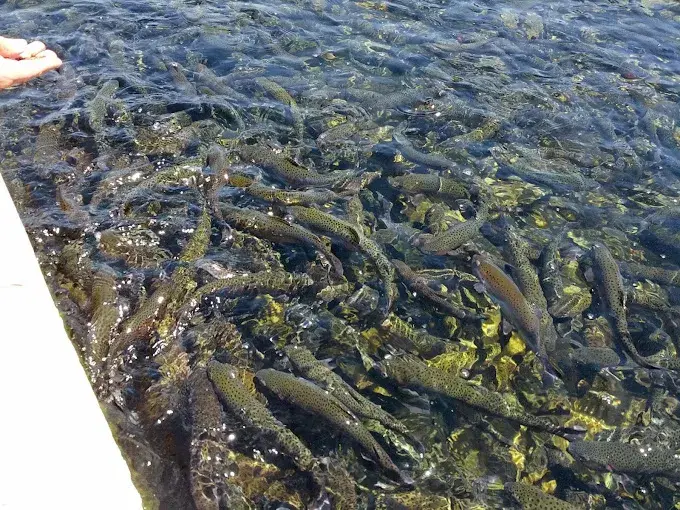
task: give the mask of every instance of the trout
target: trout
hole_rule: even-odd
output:
[[[343,274],[343,267],[341,262],[332,252],[329,246],[320,238],[301,226],[287,222],[283,219],[253,210],[224,205],[219,208],[223,219],[233,227],[251,234],[260,238],[265,238],[274,242],[294,244],[299,243],[315,249],[330,263],[334,271],[341,278]]]
[[[444,255],[451,252],[472,239],[479,233],[479,229],[486,223],[488,216],[489,209],[487,203],[482,203],[479,208],[475,218],[455,225],[450,228],[445,232],[435,235],[427,234],[423,234],[416,239],[414,243],[419,249],[425,253],[440,255]]]
[[[263,385],[283,400],[323,419],[339,430],[345,433],[361,446],[383,469],[395,475],[406,483],[410,482],[407,476],[403,474],[380,445],[371,434],[341,402],[324,390],[304,379],[282,372],[271,369],[264,369],[257,372],[256,377]]]
[[[591,250],[594,272],[597,279],[601,298],[607,306],[610,313],[610,319],[620,341],[633,360],[641,366],[651,368],[660,368],[639,354],[634,344],[628,328],[626,313],[626,295],[621,274],[616,261],[607,247],[601,243],[595,243]]]
[[[403,191],[410,193],[424,193],[443,196],[455,199],[470,199],[470,194],[466,186],[454,179],[442,177],[432,174],[421,174],[411,173],[400,176],[388,178],[389,183],[393,186]]]
[[[505,483],[505,488],[520,504],[524,510],[577,510],[576,507],[566,502],[544,492],[539,488],[524,482]]]
[[[392,263],[395,267],[399,275],[409,289],[415,296],[424,298],[432,303],[437,307],[447,313],[461,320],[479,320],[481,316],[469,310],[458,307],[430,288],[425,279],[419,276],[405,263],[396,259],[392,259]]]
[[[361,251],[366,257],[372,261],[379,275],[382,289],[379,310],[383,318],[389,313],[396,295],[396,289],[393,284],[394,276],[394,268],[378,244],[370,238],[365,237],[358,226],[333,216],[317,209],[298,206],[292,206],[288,209],[295,219],[314,228],[325,232],[342,241],[347,245]]]
[[[267,147],[254,145],[245,145],[239,148],[239,154],[242,159],[255,164],[274,174],[278,178],[286,182],[296,186],[333,186],[345,181],[354,175],[354,171],[336,171],[325,174],[320,174],[313,170],[301,165],[284,155],[275,152]]]
[[[248,194],[269,202],[285,205],[299,205],[326,204],[338,200],[348,198],[329,190],[288,191],[267,186],[258,183],[254,183],[244,189]]]
[[[473,271],[483,286],[485,291],[489,294],[494,302],[500,307],[504,318],[519,331],[525,341],[536,353],[540,352],[540,326],[539,311],[529,303],[513,280],[503,271],[483,255],[474,255],[472,263]]]
[[[283,453],[287,455],[304,471],[309,471],[316,464],[312,453],[294,434],[272,415],[270,411],[251,393],[240,383],[238,371],[235,367],[212,360],[207,365],[208,376],[221,400],[227,409],[245,423],[264,432],[273,438]]]
[[[493,392],[481,386],[475,386],[463,379],[453,374],[425,364],[416,358],[409,356],[401,356],[388,359],[380,363],[376,367],[381,374],[401,385],[405,386],[431,394],[437,394],[460,401],[474,408],[492,415],[499,416],[526,426],[543,430],[558,435],[568,437],[574,434],[580,434],[584,431],[579,429],[560,426],[545,418],[534,416],[521,409],[511,407],[501,394]]]
[[[630,474],[655,475],[668,476],[674,478],[680,477],[680,456],[674,450],[658,445],[637,445],[628,443],[601,441],[572,441],[568,448],[568,452],[579,461],[597,469]]]
[[[403,434],[408,434],[408,430],[404,425],[391,415],[359,393],[324,363],[316,359],[312,353],[304,347],[299,345],[290,345],[285,347],[284,351],[295,368],[305,378],[311,380],[325,389],[357,416],[378,421],[387,427]]]

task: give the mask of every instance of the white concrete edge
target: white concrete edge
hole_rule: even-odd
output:
[[[70,341],[43,277],[29,240],[4,182],[0,179],[0,341],[0,509],[19,509],[62,508],[72,510],[135,510],[143,508],[141,499],[131,480],[130,472],[117,446],[73,346]]]

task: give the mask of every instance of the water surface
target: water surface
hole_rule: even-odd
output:
[[[655,452],[677,450],[680,245],[679,6],[673,1],[547,2],[370,1],[168,2],[13,0],[0,6],[0,34],[44,40],[66,63],[62,70],[0,95],[3,173],[70,335],[149,508],[511,508],[541,508],[548,504],[513,498],[505,483],[523,481],[579,508],[674,508],[680,460],[659,463]],[[575,458],[567,452],[568,442],[584,438],[653,448],[652,455],[611,466],[602,458]],[[320,363],[312,370],[294,361],[292,347],[304,347]],[[232,385],[220,386],[216,362],[229,363]],[[258,370],[271,368],[307,379],[296,383]],[[491,395],[483,406],[462,395]],[[396,372],[393,359],[416,372]],[[361,399],[350,410],[342,398]]]

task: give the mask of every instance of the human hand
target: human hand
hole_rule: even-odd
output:
[[[46,49],[44,43],[37,41],[29,43],[22,39],[9,39],[0,36],[0,90],[24,83],[49,71],[60,67],[63,63],[54,52]]]

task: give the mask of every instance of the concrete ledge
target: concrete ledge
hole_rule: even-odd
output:
[[[0,178],[0,237],[3,245],[0,251],[0,356],[0,402],[3,406],[0,427],[0,509],[35,509],[42,508],[134,510],[142,508],[141,499],[130,479],[129,470],[114,440],[74,349],[63,328],[63,324],[46,285],[31,246],[4,182]]]

